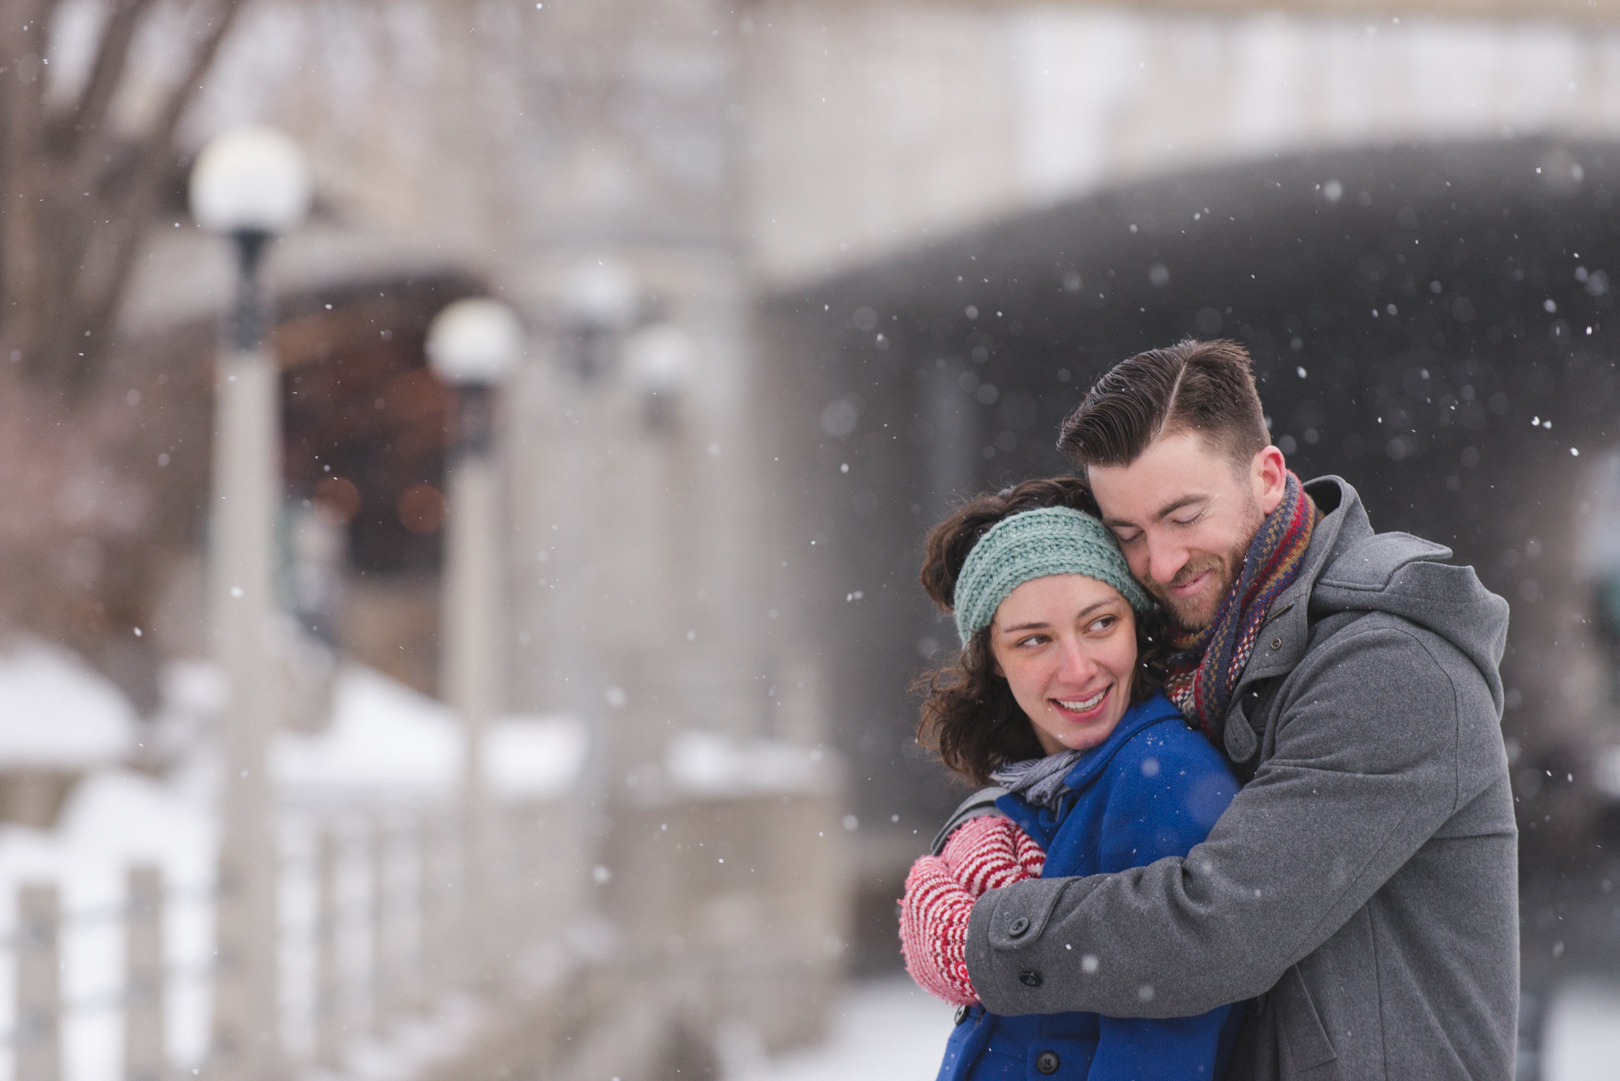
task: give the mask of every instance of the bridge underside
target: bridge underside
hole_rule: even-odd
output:
[[[1369,20],[1374,17],[1486,19],[1612,23],[1620,20],[1620,5],[1608,0],[1420,0],[1127,0],[1122,4],[1116,0],[1103,4],[1093,0],[1073,0],[1075,6],[1109,6],[1215,16],[1225,16],[1270,11],[1305,16],[1342,16]],[[983,0],[975,6],[1013,6],[996,0]]]
[[[810,603],[834,690],[828,714],[841,724],[862,822],[893,826],[896,849],[956,798],[910,741],[916,710],[907,679],[955,646],[954,631],[926,606],[916,582],[922,536],[955,498],[1024,477],[1067,471],[1053,445],[1058,424],[1100,372],[1131,353],[1191,336],[1236,338],[1252,351],[1275,438],[1302,477],[1338,472],[1358,487],[1376,527],[1411,531],[1448,544],[1515,608],[1505,672],[1508,734],[1520,747],[1520,794],[1534,796],[1548,768],[1560,784],[1525,802],[1525,828],[1547,834],[1579,816],[1580,769],[1590,744],[1614,724],[1605,645],[1593,626],[1596,567],[1583,553],[1592,521],[1605,513],[1593,475],[1618,435],[1620,321],[1611,316],[1620,245],[1612,204],[1620,188],[1620,146],[1515,142],[1387,148],[1273,160],[1128,187],[982,230],[772,301],[766,323],[780,348],[774,400],[784,402],[774,453],[800,470],[792,508],[801,535],[822,538]]]

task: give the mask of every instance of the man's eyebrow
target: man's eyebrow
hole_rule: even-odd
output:
[[[1177,511],[1189,505],[1207,500],[1210,497],[1206,494],[1190,494],[1173,501],[1159,509],[1153,516],[1154,520],[1162,520]],[[1139,528],[1134,521],[1104,515],[1102,519],[1104,525],[1110,529],[1127,528]]]
[[[1160,520],[1164,519],[1176,511],[1192,504],[1206,500],[1209,496],[1201,494],[1191,494],[1167,504],[1158,510],[1155,517]]]

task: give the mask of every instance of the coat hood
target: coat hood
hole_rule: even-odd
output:
[[[1403,532],[1374,533],[1355,488],[1340,478],[1327,475],[1304,486],[1323,513],[1307,557],[1307,573],[1315,571],[1307,612],[1311,622],[1343,612],[1386,612],[1427,629],[1449,641],[1482,673],[1500,717],[1503,705],[1503,690],[1498,668],[1505,649],[1509,612],[1507,601],[1483,587],[1472,567],[1446,563],[1453,555],[1449,548]]]

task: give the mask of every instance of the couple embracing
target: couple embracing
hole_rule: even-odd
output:
[[[1508,1081],[1514,1074],[1518,997],[1517,835],[1500,723],[1507,606],[1442,547],[1403,533],[1375,533],[1353,487],[1333,476],[1301,484],[1269,439],[1247,354],[1232,342],[1187,342],[1134,356],[1103,376],[1064,424],[1060,442],[1080,476],[1031,481],[970,501],[931,533],[921,580],[933,600],[954,615],[963,645],[955,662],[929,677],[920,730],[951,769],[985,788],[965,802],[909,874],[901,907],[901,940],[909,971],[924,989],[959,1006],[939,1079],[1140,1079]]]

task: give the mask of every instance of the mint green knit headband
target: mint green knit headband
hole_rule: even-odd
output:
[[[970,552],[957,579],[952,603],[959,634],[964,645],[981,629],[990,624],[1000,603],[1018,586],[1033,579],[1060,574],[1081,574],[1114,587],[1138,614],[1151,610],[1154,603],[1134,580],[1114,538],[1097,518],[1069,507],[1048,507],[1015,514],[997,523],[983,535]]]

